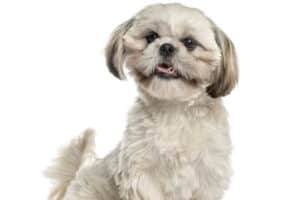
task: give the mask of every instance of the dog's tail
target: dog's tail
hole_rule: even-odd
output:
[[[55,184],[52,191],[49,196],[48,200],[62,200],[64,197],[66,191],[71,182],[75,177],[77,172],[83,164],[84,164],[91,158],[95,158],[95,151],[94,153],[95,146],[94,137],[95,135],[93,130],[89,129],[82,133],[79,137],[72,140],[70,144],[61,149],[58,156],[54,161],[53,165],[48,168],[45,172],[46,176],[54,180]]]

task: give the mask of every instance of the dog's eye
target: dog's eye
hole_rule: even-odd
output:
[[[148,44],[152,42],[156,39],[160,37],[159,36],[158,33],[157,33],[153,31],[152,31],[145,36],[145,37],[147,41]]]
[[[181,41],[188,50],[191,51],[195,49],[197,45],[197,43],[193,38],[189,37],[182,39]]]

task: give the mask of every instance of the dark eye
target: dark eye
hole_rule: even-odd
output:
[[[192,38],[188,37],[181,40],[181,41],[188,50],[191,51],[195,49],[197,45],[197,42]]]
[[[147,41],[148,44],[152,42],[156,39],[160,37],[159,36],[158,33],[157,33],[153,31],[152,31],[145,36],[145,37]]]

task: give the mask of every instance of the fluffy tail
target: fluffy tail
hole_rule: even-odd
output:
[[[94,150],[95,146],[94,137],[94,130],[88,129],[83,133],[79,137],[72,140],[70,144],[61,149],[57,157],[54,161],[53,165],[48,168],[45,172],[46,176],[54,180],[55,184],[52,191],[49,196],[49,200],[62,200],[67,189],[70,183],[75,177],[77,172],[82,165],[90,158],[94,158],[95,156]]]

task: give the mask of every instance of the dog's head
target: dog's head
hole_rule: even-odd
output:
[[[236,84],[238,77],[238,73],[237,62],[234,45],[224,32],[220,29],[198,9],[191,8],[178,4],[156,4],[147,7],[140,11],[136,16],[120,25],[114,32],[106,48],[106,54],[107,64],[111,72],[120,79],[124,79],[125,77],[123,68],[125,64],[141,89],[153,97],[161,99],[172,100],[185,100],[205,92],[210,96],[215,98],[229,94]]]

